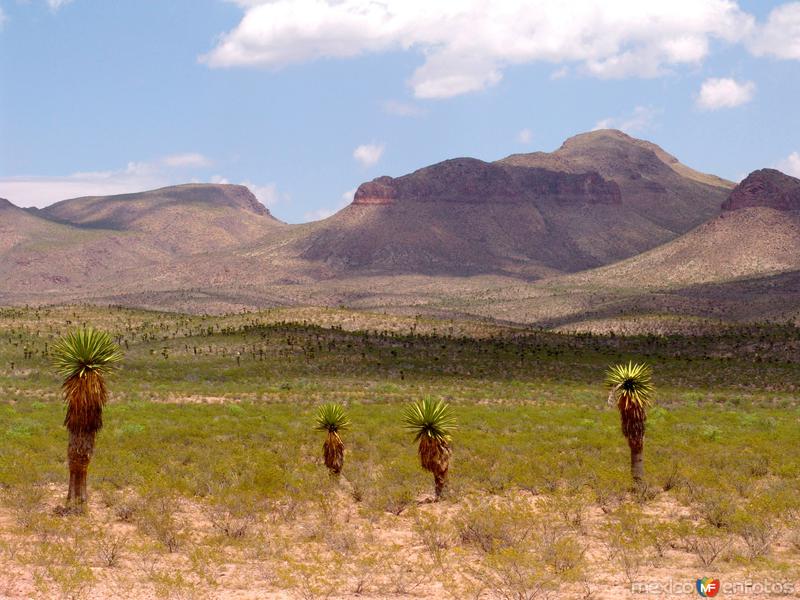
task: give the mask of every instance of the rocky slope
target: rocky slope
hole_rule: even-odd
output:
[[[680,163],[676,158],[650,142],[634,138],[616,130],[600,130],[578,135],[568,139],[553,153],[537,153],[513,155],[499,162],[519,166],[554,168],[572,173],[593,170],[619,185],[624,206],[677,236],[702,223],[718,213],[721,204],[735,184],[715,176],[700,173]]]
[[[671,240],[720,212],[720,206],[733,184],[689,169],[658,147],[616,131],[599,131],[570,138],[557,152],[516,155],[493,163],[467,158],[449,160],[398,178],[381,177],[360,186],[351,205],[321,224],[296,245],[297,253],[307,260],[320,262],[339,272],[452,274],[503,273],[531,278],[586,269],[624,259]]]
[[[771,169],[764,169],[752,173],[733,190],[723,204],[723,210],[719,216],[669,243],[623,262],[583,274],[574,275],[570,280],[588,282],[617,282],[628,287],[670,287],[722,282],[746,278],[771,276],[800,269],[800,180]]]

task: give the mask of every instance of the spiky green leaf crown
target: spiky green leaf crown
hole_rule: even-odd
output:
[[[436,401],[431,398],[424,398],[420,402],[407,406],[403,414],[403,419],[406,428],[415,433],[415,442],[424,436],[429,437],[438,441],[449,442],[451,438],[451,434],[455,427],[455,419],[449,405],[440,400]]]
[[[315,420],[315,429],[323,431],[334,432],[346,429],[350,426],[350,422],[341,405],[336,403],[327,403],[319,406]]]
[[[649,365],[629,362],[627,365],[623,363],[609,367],[606,373],[606,383],[610,388],[615,389],[617,394],[625,398],[627,403],[631,403],[640,407],[648,406],[654,389],[651,380],[652,371]]]
[[[53,363],[58,373],[66,378],[77,376],[82,377],[90,372],[105,374],[113,370],[123,357],[119,347],[115,344],[107,333],[90,328],[84,328],[69,333],[57,341],[52,348]]]

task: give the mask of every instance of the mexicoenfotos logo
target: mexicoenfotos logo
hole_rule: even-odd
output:
[[[696,579],[696,587],[698,594],[702,597],[714,597],[720,592],[720,580],[707,577]]]

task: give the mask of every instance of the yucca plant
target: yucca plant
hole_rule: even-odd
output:
[[[56,342],[52,349],[53,363],[58,373],[65,378],[62,387],[66,404],[66,413],[64,424],[69,431],[68,456],[70,476],[67,505],[72,508],[82,508],[87,499],[86,483],[88,466],[94,451],[96,434],[102,426],[102,411],[108,397],[104,377],[114,369],[122,358],[121,351],[108,334],[91,328],[85,328],[71,332]]]
[[[351,425],[342,405],[335,403],[327,403],[319,407],[316,416],[316,430],[327,431],[327,436],[323,446],[323,453],[325,464],[332,474],[338,475],[341,471],[344,461],[344,445],[338,433]]]
[[[455,426],[455,420],[449,405],[440,400],[436,401],[431,398],[424,398],[420,402],[409,405],[404,411],[403,418],[406,428],[410,430],[415,434],[414,441],[419,443],[418,452],[422,468],[432,473],[434,477],[435,487],[435,500],[439,501],[447,478],[450,459],[452,455],[451,440],[451,434]]]
[[[631,475],[636,484],[640,484],[644,476],[644,441],[646,417],[646,409],[651,403],[653,388],[651,377],[652,372],[648,364],[629,363],[611,366],[606,373],[606,384],[610,388],[609,399],[609,405],[616,400],[621,418],[622,433],[627,439],[631,454]]]

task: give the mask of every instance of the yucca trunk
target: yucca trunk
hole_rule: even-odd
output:
[[[644,455],[643,451],[644,441],[643,439],[637,440],[630,439],[628,440],[631,456],[631,474],[634,481],[637,485],[641,483],[644,477]]]
[[[622,433],[627,439],[631,455],[631,474],[635,484],[640,484],[644,476],[644,458],[643,454],[646,416],[646,412],[644,408],[632,402],[631,403],[623,393],[619,400],[618,406],[621,417]]]
[[[74,508],[81,508],[87,501],[87,472],[94,450],[97,431],[102,427],[102,408],[106,401],[107,393],[102,376],[94,372],[88,372],[80,376],[76,375],[67,379],[63,386],[67,409],[64,424],[69,432],[68,453],[67,453],[70,476],[67,504]]]
[[[435,487],[435,500],[439,500],[446,482],[449,467],[449,463],[452,451],[447,441],[435,439],[424,434],[420,439],[418,451],[422,468],[432,473],[434,477]]]
[[[95,432],[69,432],[68,459],[70,476],[67,502],[68,506],[81,506],[85,504],[88,498],[87,489],[87,471],[94,450],[96,434]]]
[[[334,431],[329,431],[323,446],[324,461],[327,468],[334,474],[340,474],[344,460],[344,445],[338,433]]]

